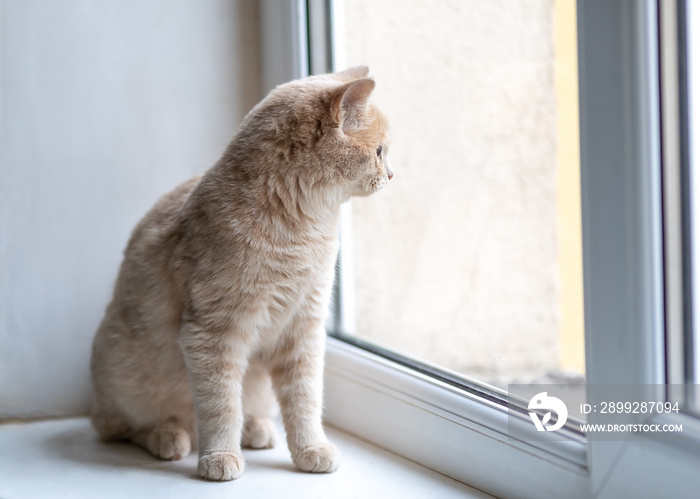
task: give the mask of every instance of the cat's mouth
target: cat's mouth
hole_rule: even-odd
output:
[[[377,178],[373,178],[370,184],[371,192],[377,192],[383,189],[391,178],[393,177],[393,172],[387,172],[387,175]]]

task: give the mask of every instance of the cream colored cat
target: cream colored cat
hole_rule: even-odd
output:
[[[91,366],[93,389],[92,422],[102,438],[131,440],[161,459],[181,459],[199,442],[199,476],[211,480],[232,480],[241,475],[245,466],[240,447],[267,448],[275,444],[274,414],[279,401],[292,459],[299,469],[311,472],[333,472],[339,465],[339,452],[327,439],[321,424],[322,380],[325,337],[324,325],[329,303],[338,246],[339,205],[354,195],[364,196],[380,190],[393,175],[387,163],[387,127],[383,115],[367,101],[376,84],[364,66],[338,73],[301,79],[277,87],[249,113],[219,162],[201,177],[194,178],[162,197],[133,230],[117,280],[113,297],[94,339]]]

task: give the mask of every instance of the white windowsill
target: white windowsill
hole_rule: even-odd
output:
[[[191,455],[181,461],[173,462],[159,461],[135,446],[118,443],[110,444],[100,443],[86,418],[77,418],[0,425],[0,499],[61,497],[80,498],[157,498],[161,497],[236,498],[366,498],[379,497],[383,499],[418,497],[453,498],[488,498],[486,494],[334,429],[327,429],[329,437],[340,448],[343,458],[340,470],[332,475],[312,475],[296,471],[284,443],[271,450],[245,450],[246,470],[241,478],[233,482],[211,483],[196,478],[196,455]]]

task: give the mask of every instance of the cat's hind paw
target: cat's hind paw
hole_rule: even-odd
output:
[[[241,441],[241,445],[246,448],[255,449],[267,449],[275,446],[277,433],[274,422],[269,418],[247,418],[243,432]]]
[[[186,456],[190,453],[192,445],[190,435],[184,428],[173,425],[167,425],[167,426],[153,430],[146,436],[146,446],[153,455],[161,459],[168,460],[179,460]]]
[[[324,443],[306,448],[292,457],[295,464],[300,470],[313,473],[332,473],[338,469],[340,462],[340,454],[337,448],[331,442],[324,442]]]
[[[239,453],[225,452],[213,452],[215,453],[199,456],[198,473],[201,478],[212,481],[228,481],[233,480],[241,476],[244,470],[245,464],[243,456]]]

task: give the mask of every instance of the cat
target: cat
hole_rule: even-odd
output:
[[[162,459],[177,461],[199,447],[198,472],[203,479],[219,481],[237,479],[244,471],[241,447],[270,448],[277,438],[272,418],[280,408],[293,463],[304,472],[329,473],[338,469],[340,456],[336,447],[328,441],[322,426],[322,380],[325,339],[324,325],[329,306],[338,242],[340,204],[355,196],[365,196],[382,189],[393,175],[388,162],[388,127],[386,118],[369,99],[376,85],[366,67],[355,67],[342,72],[305,78],[278,86],[248,113],[220,160],[203,175],[189,180],[161,198],[136,226],[127,245],[110,304],[94,338],[91,362],[93,394],[90,419],[101,438],[129,440]]]

